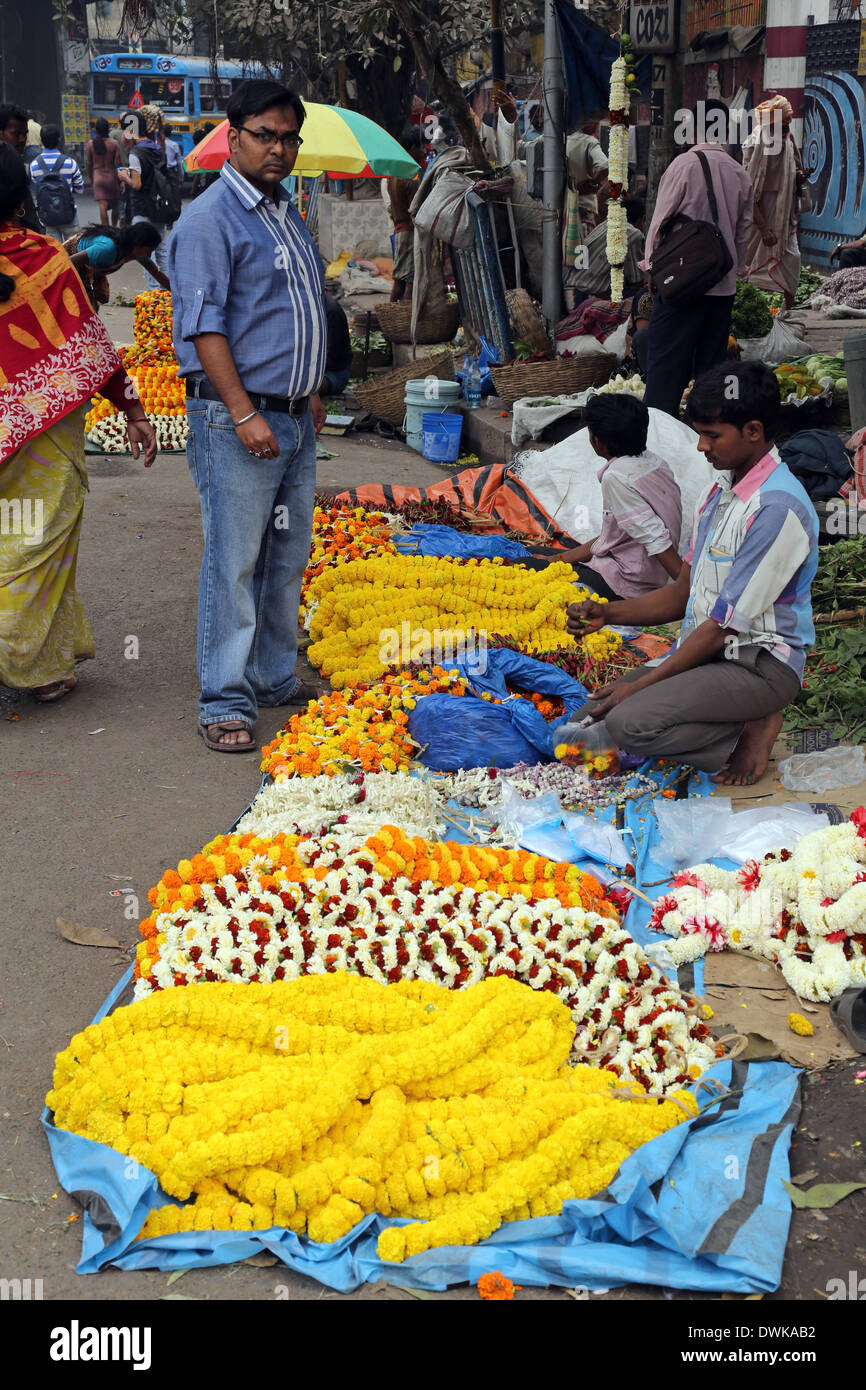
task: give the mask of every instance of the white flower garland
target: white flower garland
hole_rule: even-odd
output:
[[[611,269],[611,302],[621,304],[624,297],[625,281],[624,270],[628,249],[627,222],[624,203],[625,190],[628,182],[628,138],[630,97],[627,82],[629,66],[626,57],[621,56],[614,61],[611,70],[609,106],[611,119],[608,158],[608,178],[615,191],[614,196],[608,203],[606,253]]]
[[[547,899],[532,904],[519,893],[509,897],[456,885],[412,884],[403,876],[386,881],[373,869],[369,851],[342,852],[339,838],[308,842],[327,872],[321,879],[287,884],[279,894],[263,887],[255,858],[247,864],[243,888],[231,874],[202,887],[204,905],[195,909],[176,908],[157,919],[159,953],[150,974],[135,985],[137,1000],[158,989],[210,980],[259,983],[346,968],[385,983],[400,978],[419,978],[459,988],[503,972],[536,988],[550,988],[571,1007],[577,1028],[575,1058],[636,1077],[657,1093],[705,1070],[715,1060],[707,1029],[674,988],[664,982],[629,935],[615,920]]]
[[[732,949],[764,958],[778,965],[787,983],[800,997],[825,1003],[852,986],[866,984],[866,839],[852,821],[806,835],[792,851],[775,851],[759,863],[751,861],[738,871],[726,871],[705,863],[675,877],[673,891],[657,902],[650,925],[678,939],[670,949],[676,963],[693,960],[711,950]]]

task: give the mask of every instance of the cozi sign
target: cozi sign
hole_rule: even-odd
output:
[[[677,49],[678,25],[678,0],[630,0],[629,32],[637,51],[673,54]]]

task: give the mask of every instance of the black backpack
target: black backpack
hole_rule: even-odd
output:
[[[138,148],[137,153],[142,166],[142,192],[145,193],[152,207],[150,214],[153,220],[163,225],[170,225],[179,218],[182,207],[180,188],[168,179],[165,158],[151,151]],[[145,177],[145,165],[150,171],[150,178]]]
[[[708,162],[703,152],[697,152],[705,178],[712,222],[693,218],[677,213],[668,218],[660,230],[660,239],[652,257],[652,276],[660,301],[672,307],[683,307],[693,303],[717,285],[732,268],[733,258],[718,225],[718,209]]]
[[[60,172],[66,157],[61,153],[51,165],[47,162],[44,155],[39,155],[32,164],[39,167],[43,177],[35,184],[35,199],[36,207],[42,222],[49,228],[67,226],[75,222],[76,211],[74,199],[69,184]]]

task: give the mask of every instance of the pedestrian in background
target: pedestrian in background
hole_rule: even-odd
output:
[[[30,115],[27,125],[26,143],[23,158],[28,166],[40,152],[42,148],[42,136],[41,121]]]
[[[713,287],[689,302],[675,307],[655,297],[649,329],[646,404],[678,418],[684,389],[690,382],[727,358],[736,280],[748,270],[747,252],[753,223],[753,191],[748,172],[726,152],[727,130],[722,130],[722,141],[709,140],[698,142],[674,159],[660,181],[654,214],[647,238],[643,270],[651,272],[654,253],[663,241],[667,222],[676,215],[700,221],[713,221],[706,178],[700,156],[706,160],[718,210],[718,226],[731,257],[731,270]],[[727,117],[727,106],[715,98],[703,103],[707,115],[722,111]],[[704,121],[711,128],[728,125],[726,121]],[[693,113],[695,129],[701,124],[697,111]]]
[[[99,208],[101,224],[108,225],[110,217],[112,227],[118,226],[120,189],[117,171],[120,165],[120,152],[117,142],[109,137],[109,124],[105,118],[98,118],[95,123],[95,136],[87,142],[85,155],[87,172],[92,186],[93,196]]]
[[[327,340],[323,273],[319,253],[281,183],[292,174],[306,111],[299,97],[273,80],[244,80],[227,102],[229,158],[212,187],[191,203],[173,234],[169,250],[169,274],[172,283],[175,351],[186,386],[190,469],[200,497],[204,539],[198,610],[199,731],[209,749],[225,753],[252,752],[258,708],[303,704],[317,692],[295,675],[299,598],[311,541],[316,465],[316,433],[326,418],[318,393],[325,373]]]
[[[29,123],[27,112],[21,107],[15,104],[2,104],[0,108],[0,141],[10,146],[20,158],[26,157]],[[21,226],[35,232],[44,233],[44,227],[37,213],[30,187],[28,186],[18,220]]]
[[[179,187],[183,185],[185,173],[184,159],[181,146],[173,137],[174,131],[172,125],[164,125],[164,142],[166,159],[169,176],[176,182]]]
[[[84,183],[81,171],[76,161],[62,152],[60,127],[53,123],[46,123],[42,128],[43,150],[30,164],[30,173],[37,211],[48,235],[62,242],[74,233],[78,225],[78,214],[75,194],[84,192]]]
[[[168,237],[181,209],[180,196],[176,184],[169,181],[160,108],[146,104],[130,114],[138,120],[139,135],[129,156],[129,168],[119,171],[120,180],[129,187],[132,223],[149,222],[155,227],[160,237],[160,243],[153,251],[153,259],[163,274],[168,274]],[[145,280],[149,291],[161,288],[160,283],[145,269]],[[143,122],[145,134],[140,134]]]

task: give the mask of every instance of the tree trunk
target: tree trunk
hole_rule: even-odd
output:
[[[401,56],[402,62],[398,71],[393,71],[393,51],[389,50],[366,65],[349,55],[346,59],[347,74],[357,84],[357,98],[348,104],[377,122],[397,139],[409,123],[412,97],[412,49],[407,39]]]
[[[411,0],[386,0],[409,38],[419,67],[429,87],[448,110],[476,167],[486,171],[489,167],[474,120],[473,115],[459,82],[448,73],[438,52],[433,52],[421,28],[422,19],[416,14]]]

